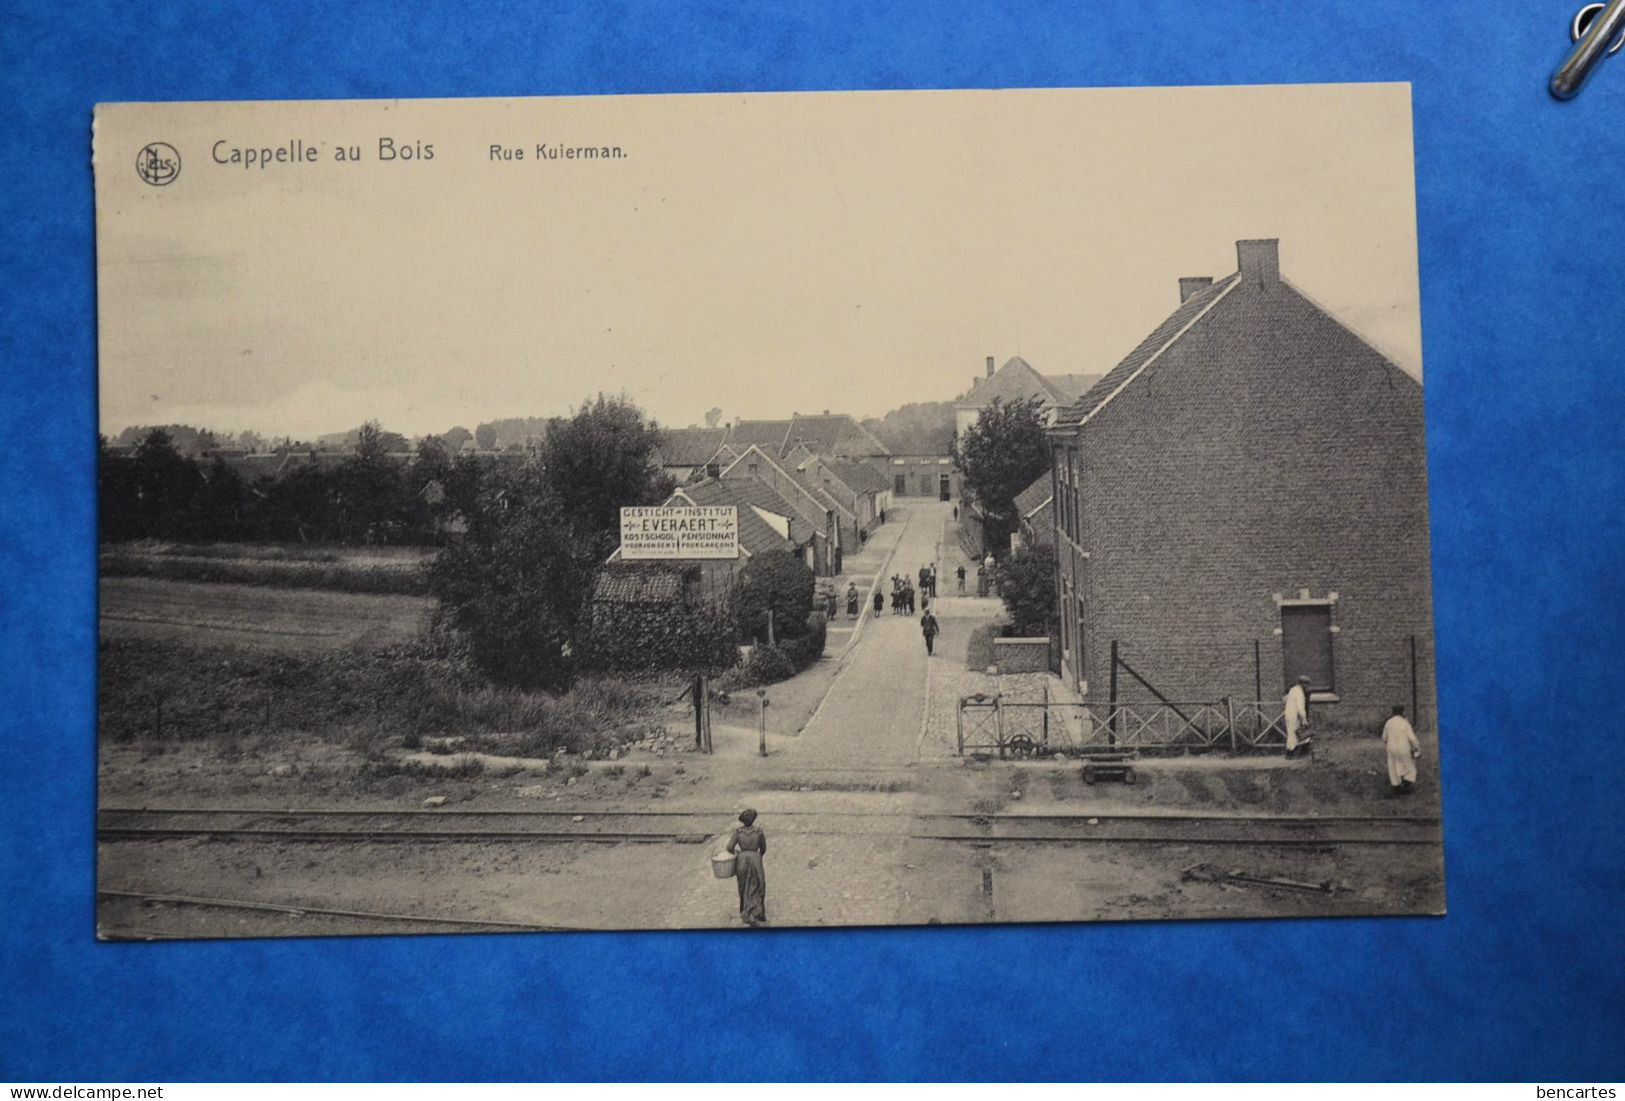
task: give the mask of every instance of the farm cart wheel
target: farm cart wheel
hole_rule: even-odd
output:
[[[1018,734],[1011,737],[1007,744],[1007,748],[1011,755],[1020,758],[1030,758],[1037,752],[1037,745],[1030,736],[1023,734]]]
[[[1135,770],[1131,767],[1124,769],[1123,779],[1124,783],[1129,785],[1133,785],[1137,783],[1137,778]]]

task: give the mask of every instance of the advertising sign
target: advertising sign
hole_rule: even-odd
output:
[[[737,507],[728,506],[671,507],[625,507],[621,509],[621,555],[624,560],[695,560],[736,558],[739,552]]]

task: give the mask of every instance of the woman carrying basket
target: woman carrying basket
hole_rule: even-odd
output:
[[[762,860],[767,848],[765,833],[754,825],[758,812],[748,808],[739,814],[740,827],[735,830],[726,847],[729,853],[736,854],[737,860],[735,875],[739,893],[741,918],[746,925],[753,926],[767,922],[765,907],[765,876]]]

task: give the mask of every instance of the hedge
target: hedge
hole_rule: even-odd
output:
[[[594,603],[582,659],[588,667],[606,671],[635,672],[676,672],[717,674],[735,665],[738,655],[730,616],[723,610],[636,604]]]

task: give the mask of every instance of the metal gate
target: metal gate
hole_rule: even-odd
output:
[[[1000,758],[1027,757],[1058,752],[1083,753],[1107,750],[1131,750],[1150,753],[1246,752],[1285,746],[1283,707],[1275,702],[1221,700],[1200,702],[1120,703],[1064,702],[1047,698],[1041,700],[1008,699],[999,694],[961,697],[958,708],[957,739],[958,753],[996,753]]]
[[[1001,758],[1024,758],[1051,751],[1051,708],[1046,687],[1043,700],[1015,700],[998,693],[990,695],[980,693],[960,698],[957,713],[957,753],[996,753]]]

